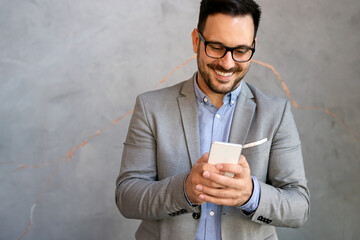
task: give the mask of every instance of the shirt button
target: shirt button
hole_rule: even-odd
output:
[[[208,100],[205,96],[203,100],[206,104]]]
[[[215,212],[214,214],[214,211],[210,211],[210,216],[214,216]]]
[[[216,114],[216,118],[220,119],[220,115],[218,114]]]
[[[234,104],[235,102],[236,101],[231,101],[231,104]]]

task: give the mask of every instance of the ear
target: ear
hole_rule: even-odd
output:
[[[194,30],[192,32],[191,37],[192,35],[192,39],[193,49],[194,53],[197,53],[198,52],[199,40],[198,30],[195,27]]]

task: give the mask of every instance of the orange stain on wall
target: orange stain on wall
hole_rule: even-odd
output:
[[[346,130],[356,141],[360,143],[360,139],[350,127],[339,117],[334,113],[329,110],[329,109],[316,106],[299,106],[295,101],[290,93],[290,92],[285,83],[279,74],[275,69],[274,67],[269,64],[253,59],[254,60],[250,60],[255,63],[266,67],[272,70],[272,71],[275,75],[280,81],[283,89],[294,107],[298,109],[305,110],[315,110],[324,112],[336,120],[339,124],[343,126]]]

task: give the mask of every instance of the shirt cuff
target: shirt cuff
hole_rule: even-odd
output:
[[[250,214],[256,210],[258,206],[260,197],[260,185],[256,177],[252,176],[253,186],[253,190],[252,195],[248,201],[243,205],[239,207],[242,210],[249,214]]]
[[[185,176],[184,180],[183,189],[184,195],[188,203],[191,207],[197,207],[198,205],[191,203],[191,202],[188,197],[186,193],[185,184],[187,178],[189,174],[189,173]]]

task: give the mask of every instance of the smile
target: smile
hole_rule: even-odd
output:
[[[219,71],[217,70],[214,71],[219,75],[224,77],[228,77],[234,74],[234,72],[227,72],[229,73]]]

